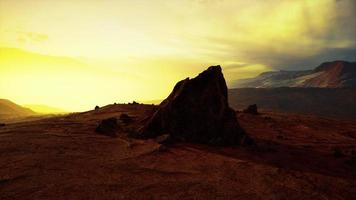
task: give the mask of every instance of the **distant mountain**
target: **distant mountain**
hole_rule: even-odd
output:
[[[232,85],[233,88],[264,88],[287,87],[305,87],[328,88],[356,88],[356,62],[337,61],[323,63],[317,67],[313,70],[295,71],[277,71],[265,72],[254,78],[237,80]]]
[[[1,118],[12,117],[18,117],[34,115],[37,113],[28,108],[23,107],[12,102],[6,99],[0,99],[0,116]]]
[[[356,88],[303,88],[282,87],[278,88],[243,88],[229,89],[228,91],[229,103],[234,109],[241,110],[252,104],[257,104],[258,108],[262,110],[269,111],[287,113],[309,114],[324,117],[328,117],[342,119],[356,119]]]

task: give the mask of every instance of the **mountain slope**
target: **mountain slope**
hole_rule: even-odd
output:
[[[356,62],[338,61],[329,62],[323,63],[313,70],[295,71],[279,71],[265,72],[254,78],[237,80],[232,85],[232,87],[239,88],[263,88],[286,87],[309,87],[332,88],[356,88]]]
[[[23,107],[12,102],[6,99],[0,99],[0,116],[4,117],[5,116],[27,116],[36,114],[35,112],[30,109]]]
[[[229,90],[229,103],[234,109],[241,110],[252,104],[257,104],[259,109],[268,111],[288,113],[309,114],[324,117],[343,119],[356,119],[356,88],[294,88],[282,87],[280,88],[238,88]]]

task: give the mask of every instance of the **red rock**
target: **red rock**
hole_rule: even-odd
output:
[[[158,109],[148,121],[140,132],[139,136],[143,138],[153,138],[168,133],[174,140],[199,143],[222,145],[238,145],[250,141],[236,119],[235,111],[229,107],[227,99],[227,88],[225,80],[222,73],[221,67],[219,66],[212,66],[192,79],[187,78],[177,83],[169,96],[159,105]]]

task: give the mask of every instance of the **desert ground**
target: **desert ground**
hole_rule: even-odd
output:
[[[8,123],[0,129],[0,200],[11,199],[356,199],[356,120],[336,120],[311,116],[263,112],[258,115],[237,112],[239,123],[254,140],[257,145],[245,147],[226,147],[181,143],[169,145],[161,145],[153,139],[143,140],[129,138],[128,134],[142,126],[142,122],[155,110],[157,106],[147,105],[129,105],[117,104],[103,107],[97,110],[22,122]],[[101,120],[111,117],[119,117],[123,112],[135,119],[131,124],[121,126],[117,138],[110,137],[96,133],[95,129]]]

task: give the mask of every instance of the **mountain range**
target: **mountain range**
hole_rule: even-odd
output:
[[[245,79],[241,79],[236,81],[232,84],[232,88],[265,88],[288,87],[328,88],[356,88],[356,62],[338,61],[333,61],[331,62],[326,62],[311,70],[295,71],[273,71],[265,72],[261,74],[254,78]]]
[[[20,117],[33,115],[37,114],[37,113],[30,109],[19,105],[12,102],[12,101],[5,99],[0,99],[0,118],[9,117]]]

